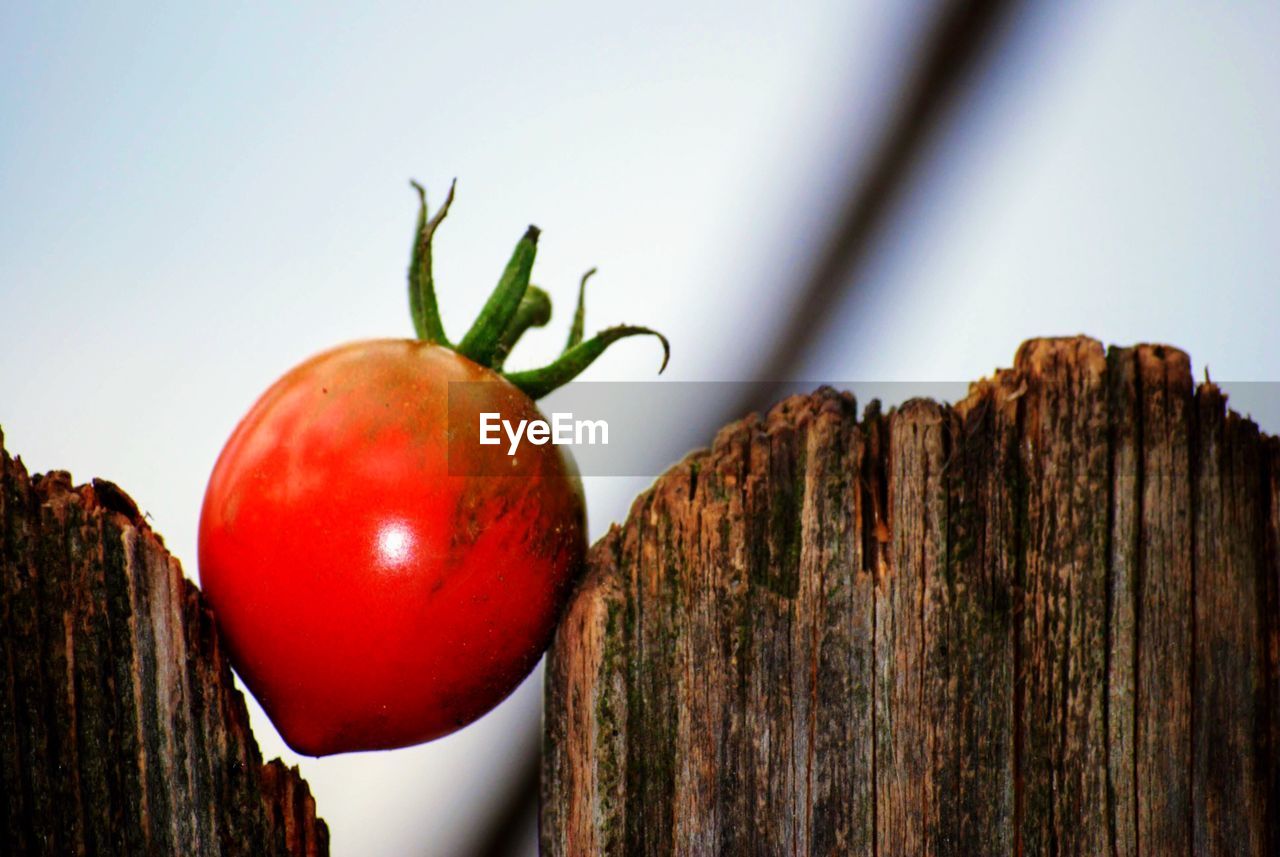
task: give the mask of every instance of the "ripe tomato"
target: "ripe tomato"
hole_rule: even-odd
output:
[[[527,446],[520,454],[537,460],[513,476],[483,476],[483,462],[455,462],[450,476],[447,438],[449,381],[485,382],[486,392],[452,415],[475,426],[481,410],[538,419],[535,404],[502,377],[440,346],[400,339],[349,344],[313,358],[286,374],[261,398],[230,437],[209,483],[200,526],[201,578],[238,670],[290,745],[307,754],[403,746],[441,736],[477,718],[506,696],[530,670],[547,644],[585,547],[585,509],[578,483],[555,445]]]
[[[585,505],[573,465],[555,445],[526,445],[509,461],[504,448],[465,442],[485,411],[513,421],[542,419],[532,399],[570,379],[617,337],[652,332],[642,328],[613,328],[582,342],[580,305],[564,355],[547,369],[503,376],[499,370],[510,347],[527,327],[544,324],[551,310],[545,294],[527,284],[538,232],[526,234],[479,321],[457,346],[450,345],[437,318],[430,269],[430,238],[449,205],[429,221],[423,199],[410,273],[411,305],[421,339],[359,341],[327,351],[294,368],[267,390],[236,428],[215,465],[204,499],[199,532],[200,577],[235,667],[292,748],[310,755],[405,746],[442,736],[472,721],[497,704],[528,674],[547,645],[585,554]]]

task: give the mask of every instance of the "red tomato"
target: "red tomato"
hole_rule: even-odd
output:
[[[552,310],[547,294],[528,284],[539,232],[530,226],[475,324],[456,345],[449,343],[438,315],[431,269],[431,239],[453,197],[430,219],[422,196],[409,274],[410,308],[419,340],[378,340],[345,345],[305,361],[274,384],[240,422],[215,465],[205,496],[199,531],[201,580],[236,669],[292,748],[311,755],[399,747],[434,739],[467,724],[501,701],[531,670],[548,644],[586,550],[584,499],[572,463],[555,445],[522,444],[518,453],[479,444],[480,413],[494,411],[513,424],[543,419],[532,401],[574,378],[612,343],[628,336],[651,335],[667,340],[648,328],[620,325],[583,339],[583,278],[569,339],[559,359],[541,369],[501,374],[506,356],[527,328],[545,325]]]
[[[407,340],[379,340],[342,346],[301,364],[270,388],[242,421],[221,453],[208,486],[200,524],[200,576],[237,669],[292,748],[311,755],[409,745],[447,734],[491,709],[527,675],[546,647],[585,550],[585,510],[579,485],[557,446],[524,444],[517,476],[476,476],[485,463],[457,461],[450,476],[446,435],[449,381],[484,382],[483,391],[452,417],[475,427],[482,409],[516,419],[541,419],[532,401],[497,374],[439,346]]]

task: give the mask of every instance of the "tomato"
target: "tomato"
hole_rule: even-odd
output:
[[[352,343],[308,360],[280,379],[249,412],[226,445],[209,483],[200,526],[201,579],[238,670],[291,747],[310,755],[408,745],[443,735],[471,721],[505,697],[528,673],[547,644],[586,544],[583,494],[556,446],[527,446],[520,455],[536,457],[539,464],[516,476],[469,475],[478,464],[456,461],[450,476],[447,436],[449,381],[484,382],[490,392],[453,417],[476,425],[481,410],[537,419],[534,403],[496,374],[436,345],[400,339]]]
[[[522,331],[549,318],[549,298],[527,283],[538,232],[527,233],[476,325],[456,347],[445,338],[436,313],[430,270],[430,237],[449,205],[429,221],[423,198],[410,272],[411,306],[420,340],[387,339],[350,343],[311,358],[280,378],[241,420],[218,459],[207,487],[199,526],[199,575],[234,666],[291,747],[309,755],[400,747],[440,737],[476,719],[502,700],[529,673],[548,644],[586,553],[585,502],[571,460],[552,444],[525,444],[507,461],[506,448],[469,442],[483,411],[514,421],[543,419],[532,399],[574,376],[617,337],[652,332],[644,328],[615,328],[582,342],[581,299],[565,354],[545,370],[502,375],[502,361]]]

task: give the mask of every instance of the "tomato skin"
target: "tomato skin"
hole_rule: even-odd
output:
[[[545,650],[586,552],[585,505],[573,467],[557,446],[522,444],[515,461],[506,460],[506,447],[456,443],[450,463],[447,435],[450,418],[476,426],[480,411],[499,411],[507,419],[541,419],[533,402],[499,375],[443,347],[415,341],[386,339],[351,343],[316,356],[288,372],[259,399],[232,434],[215,465],[204,499],[199,531],[200,578],[235,666],[291,748],[308,755],[408,746],[445,735],[483,715],[519,685]],[[449,412],[449,382],[468,381],[467,396]],[[489,476],[496,464],[514,475]]]

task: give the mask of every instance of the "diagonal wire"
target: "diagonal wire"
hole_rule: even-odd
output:
[[[749,398],[738,402],[728,415],[733,418],[770,404],[784,381],[800,367],[842,299],[860,286],[859,270],[872,254],[885,220],[909,184],[916,167],[945,128],[950,106],[975,82],[976,71],[993,52],[1019,4],[1016,0],[949,0],[940,4],[937,19],[926,36],[896,102],[900,106],[879,137],[875,148],[852,179],[827,244],[805,278],[798,285],[799,296],[793,303],[756,374],[767,383],[753,385]]]
[[[895,102],[900,105],[862,169],[855,173],[825,249],[798,289],[799,294],[758,371],[758,377],[779,380],[773,384],[753,385],[751,397],[738,402],[723,416],[730,419],[767,404],[783,380],[799,367],[838,302],[859,286],[858,269],[871,253],[885,219],[910,182],[913,171],[944,127],[949,108],[974,80],[976,70],[993,52],[1019,1],[1015,0],[947,0],[939,4],[937,15]],[[518,761],[519,769],[509,796],[470,853],[476,857],[505,857],[520,852],[523,821],[536,811],[539,786],[539,759],[536,753]]]

